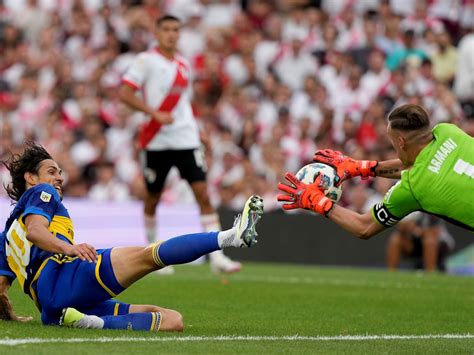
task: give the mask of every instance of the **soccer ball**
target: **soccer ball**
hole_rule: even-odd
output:
[[[334,202],[338,202],[342,194],[342,185],[335,187],[335,180],[337,176],[336,172],[334,168],[328,165],[320,163],[311,163],[304,166],[296,173],[296,177],[302,182],[306,184],[312,184],[316,178],[319,173],[322,177],[321,179],[325,195],[329,198]]]

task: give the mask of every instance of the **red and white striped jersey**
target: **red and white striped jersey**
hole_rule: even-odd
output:
[[[190,70],[190,65],[184,57],[177,55],[173,60],[164,56],[159,52],[159,48],[155,48],[137,55],[135,59],[123,76],[123,82],[140,91],[146,104],[159,111],[171,112],[175,122],[169,125],[158,125],[156,121],[153,129],[146,125],[144,129],[148,135],[148,139],[141,139],[142,148],[149,150],[188,149],[198,148],[200,144],[199,131],[198,126],[193,114],[191,105]]]

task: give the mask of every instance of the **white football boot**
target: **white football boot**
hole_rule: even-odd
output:
[[[234,237],[231,243],[232,246],[242,248],[250,247],[257,243],[256,237],[258,235],[255,228],[260,218],[262,217],[264,208],[263,199],[257,195],[253,195],[247,200],[243,209],[242,213],[238,215],[234,221]],[[225,273],[231,273],[241,271],[241,263],[232,260],[223,254],[222,250],[210,253],[210,262],[211,270],[216,273],[222,272]]]
[[[252,246],[257,243],[256,236],[257,238],[256,226],[260,218],[262,217],[264,209],[263,200],[259,195],[252,195],[246,202],[242,213],[237,216],[234,222],[235,234],[235,240],[234,246],[242,248],[247,248]]]
[[[58,324],[63,327],[78,328],[102,329],[104,325],[104,320],[96,316],[92,315],[87,315],[73,308],[64,308],[62,311],[62,315]]]

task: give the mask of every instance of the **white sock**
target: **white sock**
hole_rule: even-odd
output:
[[[218,214],[216,213],[209,214],[201,214],[201,220],[203,227],[206,232],[219,231],[221,230],[221,226]],[[233,230],[231,230],[220,232],[218,236],[218,242],[220,247],[223,248],[227,247],[232,246],[226,239],[230,237],[228,233]],[[222,258],[224,255],[222,250],[218,250],[209,254],[209,258],[212,262],[215,258]]]
[[[151,215],[144,214],[144,221],[146,236],[149,243],[151,243],[155,242],[156,238],[156,219],[155,215],[151,216]]]
[[[238,247],[238,241],[235,240],[235,229],[233,228],[228,230],[219,232],[218,237],[218,244],[221,249],[229,247]]]
[[[104,328],[104,320],[96,316],[90,315],[83,315],[85,316],[73,324],[73,327],[76,328],[100,329]]]

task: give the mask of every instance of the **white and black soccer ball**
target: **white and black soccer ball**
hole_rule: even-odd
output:
[[[311,163],[304,166],[296,173],[296,177],[302,182],[306,184],[312,184],[319,174],[322,176],[321,179],[325,195],[329,198],[334,202],[338,202],[342,194],[342,184],[337,187],[335,185],[335,181],[337,177],[336,172],[334,168],[328,165],[320,163]]]

